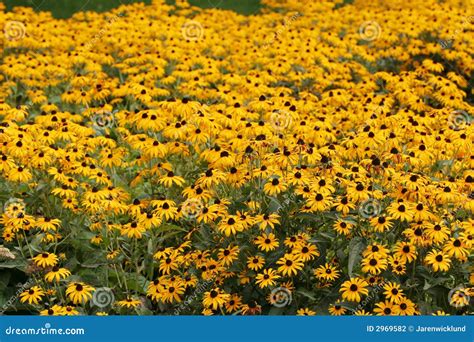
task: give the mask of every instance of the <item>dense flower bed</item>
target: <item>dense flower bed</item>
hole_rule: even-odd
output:
[[[472,262],[474,228],[473,77],[473,17],[467,1],[404,0],[378,1],[263,1],[263,12],[248,17],[217,9],[203,10],[178,0],[176,5],[166,5],[164,0],[154,0],[151,6],[140,4],[123,6],[108,13],[78,13],[68,20],[55,20],[47,13],[21,7],[7,14],[0,6],[0,24],[3,28],[0,71],[0,198],[4,205],[0,223],[0,283],[3,312],[49,315],[99,314],[299,314],[366,315],[471,314],[470,298],[474,277]]]

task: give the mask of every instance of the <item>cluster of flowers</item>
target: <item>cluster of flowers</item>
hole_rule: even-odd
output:
[[[474,129],[472,124],[473,21],[465,21],[471,9],[454,0],[330,1],[264,0],[262,13],[246,17],[229,11],[199,9],[182,0],[171,6],[163,0],[154,0],[151,5],[137,4],[123,6],[108,13],[78,13],[68,20],[54,20],[49,13],[19,7],[7,14],[0,6],[0,25],[15,21],[24,32],[3,39],[0,75],[0,197],[5,203],[0,222],[3,250],[2,272],[15,268],[32,281],[13,309],[48,315],[91,314],[300,314],[364,315],[469,314],[474,278],[472,259],[474,229]],[[99,288],[109,288],[111,301],[104,306],[93,300]],[[440,45],[439,40],[451,39],[451,48]],[[182,29],[194,25],[192,38]]]

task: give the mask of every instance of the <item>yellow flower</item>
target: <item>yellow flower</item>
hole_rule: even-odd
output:
[[[285,254],[284,256],[277,261],[277,264],[281,266],[278,268],[278,273],[279,271],[282,275],[287,276],[297,275],[298,271],[302,270],[304,264],[302,260],[299,256],[291,254]]]
[[[89,285],[85,284],[81,282],[77,282],[75,283],[70,283],[67,288],[66,290],[66,294],[73,304],[80,304],[85,303],[91,299],[92,297],[92,293],[95,289]]]
[[[280,278],[280,276],[276,274],[276,271],[271,268],[270,268],[268,269],[263,270],[263,273],[261,273],[257,274],[256,279],[256,284],[258,284],[260,288],[264,288],[269,286],[273,286],[277,283],[274,281]]]
[[[42,298],[45,294],[43,290],[38,286],[34,286],[30,288],[31,289],[25,291],[20,294],[20,301],[23,303],[27,302],[30,304],[38,304],[42,299]]]
[[[230,300],[230,295],[223,292],[218,288],[215,288],[210,291],[208,291],[204,293],[203,304],[205,307],[210,308],[214,310],[216,310],[221,307],[225,304]]]
[[[136,299],[130,298],[128,298],[117,302],[117,305],[128,308],[135,308],[141,304],[141,301]]]
[[[62,279],[64,279],[70,276],[71,272],[65,268],[61,268],[57,266],[54,266],[45,276],[45,280],[49,282],[58,282]]]
[[[342,292],[342,298],[350,301],[359,302],[361,301],[361,296],[369,294],[367,289],[368,285],[366,281],[362,279],[358,278],[351,278],[350,280],[346,281],[341,285],[340,292]]]
[[[40,254],[39,253],[36,257],[32,258],[36,265],[37,265],[44,268],[47,267],[54,266],[58,263],[58,258],[54,253],[50,253],[44,252]]]
[[[254,242],[258,247],[261,251],[268,252],[274,250],[279,246],[279,242],[277,241],[275,236],[272,232],[268,234],[264,234],[260,236],[257,237],[254,241]]]
[[[296,314],[298,315],[296,316],[315,316],[316,314],[316,312],[308,308],[300,308],[302,309],[298,309]]]
[[[439,251],[433,250],[426,255],[425,262],[432,267],[435,272],[442,271],[448,271],[450,267],[451,263],[451,259],[446,255]]]

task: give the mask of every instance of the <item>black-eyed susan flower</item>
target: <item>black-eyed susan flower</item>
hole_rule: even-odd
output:
[[[396,311],[395,304],[389,301],[385,301],[383,302],[379,302],[375,304],[374,313],[379,316],[386,316],[395,315]]]
[[[235,294],[232,294],[229,299],[225,304],[226,311],[229,313],[232,313],[240,309],[240,308],[242,304],[242,299],[239,295]]]
[[[411,316],[416,314],[417,312],[415,304],[410,300],[406,298],[401,298],[398,303],[398,304],[394,305],[393,309],[395,314],[398,315],[403,315],[401,316],[407,315]]]
[[[320,254],[317,248],[314,244],[308,243],[301,243],[301,244],[295,247],[292,251],[292,253],[300,258],[303,262],[307,262],[311,260],[316,259],[314,258],[320,255]]]
[[[117,302],[118,307],[119,306],[129,308],[134,308],[138,307],[141,303],[141,301],[136,299],[131,298],[127,298],[125,299]]]
[[[469,305],[471,293],[469,289],[467,288],[456,288],[452,293],[449,299],[449,304],[457,308],[461,308],[466,306]]]
[[[67,288],[66,290],[66,294],[73,304],[80,304],[88,302],[92,297],[92,293],[95,289],[91,286],[81,282],[76,282],[74,283],[70,283]]]
[[[273,233],[268,233],[270,234],[262,234],[262,235],[255,238],[254,242],[258,247],[261,250],[265,252],[273,251],[274,250],[279,246],[279,242],[278,241]]]
[[[221,307],[222,307],[229,301],[231,296],[227,294],[220,289],[219,288],[215,288],[211,290],[204,293],[203,304],[206,307],[214,309],[212,310],[216,310]]]
[[[258,256],[249,256],[247,259],[247,267],[252,270],[255,271],[257,271],[264,267],[265,261],[266,260],[262,257],[257,255]]]
[[[32,259],[35,263],[37,265],[44,268],[47,267],[55,266],[56,265],[58,261],[58,257],[53,253],[42,252]]]
[[[371,257],[370,256],[363,259],[361,263],[362,267],[362,271],[365,273],[370,273],[375,275],[379,274],[384,270],[386,269],[388,264],[386,259],[378,255],[375,255]]]
[[[394,247],[394,256],[395,256],[400,259],[404,262],[411,262],[416,259],[417,255],[417,251],[415,246],[409,243],[405,242],[398,242]]]
[[[445,254],[441,251],[433,250],[429,252],[425,258],[425,262],[432,267],[435,272],[442,271],[448,271],[451,265],[451,259]]]
[[[272,177],[274,178],[270,178],[265,184],[264,187],[264,191],[267,195],[271,196],[274,196],[286,190],[287,186],[283,180],[277,177]]]
[[[55,265],[45,276],[45,280],[49,282],[58,282],[63,279],[65,279],[71,275],[71,273],[68,269],[59,267],[60,266]]]
[[[330,305],[328,310],[331,316],[339,316],[344,315],[347,311],[347,309],[343,306],[342,306],[340,302],[336,302],[336,303]]]
[[[160,300],[164,302],[165,303],[178,303],[182,301],[182,300],[181,296],[184,294],[185,290],[184,284],[180,282],[172,282],[165,285],[160,286],[158,289],[161,293]]]
[[[295,275],[302,269],[304,265],[303,261],[298,255],[290,254],[285,254],[284,256],[277,261],[277,265],[280,265],[278,269],[278,272],[285,276],[290,276]]]
[[[181,177],[174,174],[174,172],[170,171],[166,174],[166,175],[160,178],[158,182],[161,184],[165,185],[166,187],[170,187],[175,184],[176,185],[181,186],[185,183],[185,179]]]
[[[47,309],[40,311],[40,315],[43,316],[61,316],[65,315],[65,308],[56,304],[51,307]]]
[[[444,244],[443,248],[443,252],[449,257],[455,258],[461,260],[462,260],[467,257],[469,252],[468,251],[464,242],[461,238],[452,238]]]
[[[385,298],[392,302],[396,304],[400,302],[402,300],[403,296],[403,291],[400,287],[400,285],[392,282],[389,282],[384,285],[383,289],[385,290],[384,292]]]
[[[270,213],[272,214],[268,214],[258,215],[255,219],[255,223],[258,224],[261,230],[265,230],[268,226],[269,227],[273,229],[275,228],[275,225],[280,223],[279,219],[280,217],[279,215],[275,213]]]
[[[271,268],[267,269],[264,269],[262,273],[257,274],[256,279],[256,284],[258,284],[260,288],[263,288],[271,286],[275,286],[276,282],[276,280],[280,278],[280,277],[276,272],[276,271]]]
[[[41,287],[35,285],[29,289],[24,291],[20,294],[20,302],[24,303],[27,302],[30,304],[38,304],[42,299],[45,294],[45,293]]]
[[[219,255],[218,255],[220,260],[224,266],[228,266],[232,264],[235,260],[237,260],[239,253],[239,247],[237,246],[230,246],[226,248],[221,248],[219,251]]]
[[[314,271],[314,275],[319,279],[325,281],[333,281],[339,278],[340,272],[334,265],[330,265],[329,263],[325,263],[325,264],[320,266],[316,269]]]
[[[316,312],[308,308],[301,308],[297,310],[296,315],[299,316],[315,316],[316,314]]]
[[[350,301],[359,302],[361,301],[361,296],[368,294],[368,286],[367,282],[363,279],[357,278],[352,278],[349,280],[344,282],[341,286],[340,291],[342,294],[342,298]]]

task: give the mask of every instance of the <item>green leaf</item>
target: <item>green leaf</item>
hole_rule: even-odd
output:
[[[349,247],[348,245],[349,250],[348,265],[348,273],[351,278],[352,276],[352,272],[355,265],[358,264],[362,257],[361,254],[362,251],[365,247],[365,243],[362,237],[354,237],[349,243]]]
[[[141,294],[146,295],[146,293],[148,281],[146,278],[141,275],[140,274],[137,278],[135,274],[128,274],[127,277],[127,285],[130,290],[133,290]]]
[[[316,301],[316,298],[314,297],[312,292],[304,288],[300,288],[295,292],[302,295],[308,298],[313,301]]]
[[[283,311],[284,313],[284,308],[282,307],[272,307],[269,311],[268,315],[282,315]]]
[[[23,270],[26,266],[26,261],[18,259],[13,259],[15,260],[8,260],[0,262],[0,269],[2,268],[6,268],[10,269],[15,268],[21,270]]]
[[[2,290],[6,288],[9,283],[11,277],[11,273],[9,272],[3,272],[1,273],[0,274],[0,289]]]

